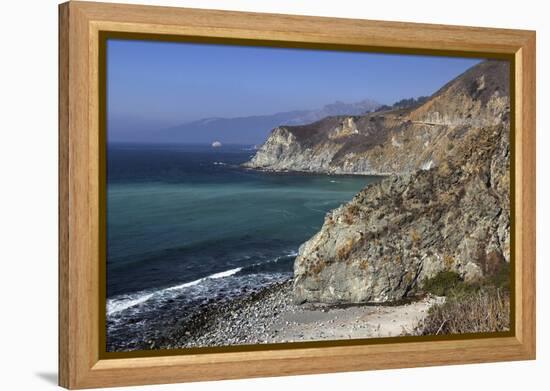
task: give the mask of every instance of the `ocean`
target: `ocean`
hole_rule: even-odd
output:
[[[314,175],[290,173],[268,173],[244,169],[239,166],[255,153],[249,146],[239,146],[159,145],[109,144],[107,150],[107,351],[135,349],[148,340],[159,336],[165,328],[175,325],[202,305],[215,301],[226,300],[290,278],[299,246],[319,230],[326,213],[352,198],[362,187],[379,179],[374,177]]]

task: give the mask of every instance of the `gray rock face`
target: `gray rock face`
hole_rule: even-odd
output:
[[[460,146],[460,156],[429,170],[420,170],[413,174],[391,176],[376,184],[370,185],[357,194],[352,201],[327,214],[322,228],[315,236],[301,246],[294,268],[294,294],[297,302],[351,303],[395,301],[415,292],[425,278],[431,277],[443,270],[454,270],[469,281],[478,280],[497,271],[503,262],[510,260],[509,239],[509,197],[508,123],[496,126],[472,130]]]
[[[410,110],[371,114],[359,117],[331,117],[308,126],[277,128],[247,166],[261,169],[366,174],[391,174],[389,177],[360,191],[351,201],[327,214],[321,230],[301,247],[294,266],[294,294],[297,302],[351,303],[396,301],[416,292],[424,280],[444,270],[456,271],[467,281],[480,280],[498,271],[502,265],[510,260],[509,131],[508,64],[490,61],[479,64],[445,86],[419,107]]]

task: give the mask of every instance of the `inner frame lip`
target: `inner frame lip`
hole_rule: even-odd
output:
[[[98,156],[99,190],[98,194],[99,248],[99,269],[98,325],[99,329],[98,354],[100,360],[131,358],[160,357],[219,353],[289,350],[313,348],[376,345],[388,345],[399,343],[469,340],[478,339],[516,337],[516,303],[515,188],[516,154],[515,150],[516,84],[516,61],[514,53],[508,53],[415,48],[403,48],[387,46],[292,41],[187,35],[98,30],[98,101],[99,127],[98,138],[99,152]],[[156,350],[136,350],[124,352],[106,352],[106,178],[106,105],[107,101],[106,48],[108,40],[126,40],[238,46],[303,49],[325,51],[364,52],[379,54],[414,55],[440,57],[472,58],[501,60],[510,62],[509,86],[510,96],[510,132],[509,136],[510,152],[510,261],[510,330],[501,332],[471,333],[444,335],[381,337],[364,339],[316,341],[246,345],[231,345],[219,347],[203,347]]]

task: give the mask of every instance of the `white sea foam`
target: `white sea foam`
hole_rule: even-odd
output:
[[[287,251],[284,255],[278,256],[274,258],[267,261],[258,262],[248,266],[249,267],[260,266],[266,264],[272,263],[276,263],[285,258],[298,256],[298,252],[294,250],[289,250],[291,251]]]
[[[240,267],[238,268],[232,269],[225,271],[213,274],[209,276],[201,278],[197,280],[190,282],[171,287],[165,289],[165,291],[169,291],[178,290],[200,284],[202,282],[208,279],[215,279],[227,277],[237,273],[243,269]]]
[[[154,292],[140,292],[128,295],[124,295],[121,297],[117,297],[107,300],[107,315],[112,315],[143,303],[154,297],[160,297],[165,296],[166,293],[177,291],[197,285],[209,279],[217,279],[232,276],[243,269],[240,267],[217,273],[186,283],[170,287]]]
[[[117,299],[115,298],[107,300],[107,314],[111,315],[115,313],[120,312],[149,300],[150,298],[154,296],[154,293],[150,293],[142,294],[144,293],[139,293],[135,295],[129,295],[122,298]]]
[[[226,277],[230,276],[237,273],[242,270],[242,267],[237,267],[239,268],[232,269],[225,271],[213,274],[206,278],[214,279]]]

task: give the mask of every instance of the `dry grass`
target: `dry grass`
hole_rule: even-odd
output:
[[[446,253],[443,257],[443,261],[446,268],[449,270],[454,263],[454,261],[453,257],[447,254]]]
[[[348,239],[342,246],[337,249],[336,254],[338,258],[338,261],[342,261],[347,259],[352,251],[354,246],[354,240],[350,239]]]
[[[367,271],[368,269],[369,263],[367,259],[364,259],[360,261],[359,265],[359,269],[363,271]]]
[[[347,211],[349,214],[357,216],[361,209],[357,204],[351,203],[349,205],[348,203]]]
[[[344,209],[343,214],[343,222],[348,225],[352,225],[357,217],[358,217],[361,210],[361,209],[357,204],[351,203]]]
[[[326,266],[327,265],[325,261],[323,260],[317,260],[317,261],[311,264],[310,265],[308,269],[308,274],[312,276],[318,275]]]
[[[508,331],[510,326],[510,299],[508,291],[502,288],[488,287],[484,287],[467,292],[453,293],[448,295],[445,303],[431,308],[428,315],[424,321],[420,333],[422,335],[430,335],[453,334],[487,332]]]
[[[426,318],[417,330],[416,334],[431,335],[508,331],[510,327],[510,268],[508,264],[502,262],[492,275],[487,276],[485,280],[469,284],[463,281],[458,274],[451,271],[443,271],[432,278],[424,281],[423,286],[424,291],[440,296],[446,296],[445,303],[431,308]]]
[[[411,229],[410,234],[410,238],[413,243],[416,243],[420,241],[420,236],[415,229]]]
[[[352,225],[354,222],[354,217],[353,215],[346,212],[343,215],[342,221],[347,225]]]

